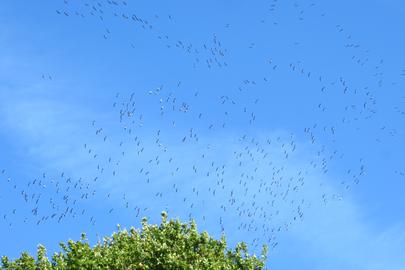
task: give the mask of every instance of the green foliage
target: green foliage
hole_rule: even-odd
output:
[[[164,269],[219,269],[223,270],[250,269],[256,270],[264,268],[264,262],[266,258],[267,248],[263,248],[261,258],[249,255],[246,244],[240,243],[232,250],[228,249],[224,236],[219,241],[212,238],[205,232],[199,233],[193,220],[189,224],[174,220],[167,221],[167,214],[163,212],[160,226],[148,224],[145,218],[142,222],[142,230],[130,229],[130,231],[118,229],[111,237],[106,237],[92,248],[83,233],[80,241],[69,240],[66,244],[60,243],[62,251],[54,254],[50,261],[47,256],[45,248],[39,245],[36,259],[25,252],[18,259],[11,261],[6,257],[2,257],[2,269],[7,270],[71,270],[82,269],[103,270],[107,269],[118,270],[151,269],[155,270]]]

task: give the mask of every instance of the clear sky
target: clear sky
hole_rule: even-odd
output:
[[[45,244],[50,254],[57,251],[59,242],[79,238],[81,232],[87,232],[91,243],[113,231],[116,225],[139,227],[141,218],[145,216],[152,222],[159,222],[161,210],[167,210],[171,218],[196,219],[200,230],[206,230],[217,238],[223,229],[231,246],[239,241],[247,242],[252,252],[259,252],[262,244],[270,246],[268,265],[269,269],[337,269],[396,270],[405,269],[405,165],[405,62],[404,47],[405,4],[401,1],[302,1],[213,1],[123,1],[119,0],[41,1],[3,0],[0,6],[0,229],[1,235],[0,254],[15,257],[24,250],[34,253],[39,243]]]

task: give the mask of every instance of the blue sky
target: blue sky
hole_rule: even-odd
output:
[[[44,1],[40,3],[5,0],[0,9],[0,228],[3,237],[0,254],[15,257],[23,250],[34,252],[38,243],[46,244],[50,253],[58,250],[58,242],[78,238],[84,230],[92,242],[112,232],[117,224],[127,227],[139,226],[141,217],[146,216],[153,222],[159,222],[160,211],[167,210],[170,217],[197,220],[200,229],[219,237],[223,228],[231,246],[238,241],[246,241],[254,252],[258,253],[262,244],[270,244],[268,265],[269,269],[405,269],[404,157],[405,73],[403,26],[405,7],[401,1],[342,1],[331,3],[319,1],[199,1],[191,3],[186,1],[117,1],[115,5],[108,1]]]

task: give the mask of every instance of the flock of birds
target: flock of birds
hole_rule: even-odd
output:
[[[386,85],[383,59],[375,59],[340,25],[336,25],[336,33],[342,37],[343,47],[351,53],[353,63],[369,73],[372,83],[362,86],[346,78],[332,74],[322,74],[309,68],[301,61],[283,62],[283,60],[266,59],[266,71],[253,78],[242,79],[222,94],[199,90],[190,94],[188,85],[180,81],[175,84],[163,84],[155,88],[131,92],[123,91],[114,94],[110,109],[114,111],[115,117],[112,122],[96,118],[88,125],[94,135],[82,143],[81,152],[86,158],[86,168],[83,176],[67,172],[45,172],[26,182],[15,180],[6,168],[1,170],[0,175],[9,189],[15,192],[30,207],[30,214],[23,219],[23,223],[32,222],[39,226],[50,221],[61,223],[68,219],[86,219],[96,227],[97,218],[88,207],[92,199],[103,200],[106,205],[115,205],[105,210],[105,215],[116,215],[126,209],[137,217],[153,214],[159,206],[177,214],[187,208],[187,217],[209,224],[217,224],[222,231],[238,234],[242,232],[253,235],[251,244],[256,248],[265,242],[274,248],[278,245],[278,236],[305,218],[305,210],[316,204],[325,204],[340,200],[367,175],[367,161],[361,156],[340,174],[342,179],[336,183],[338,192],[330,192],[327,181],[337,173],[330,175],[333,165],[346,157],[339,143],[341,130],[356,130],[359,122],[366,123],[374,133],[404,139],[401,129],[374,123],[379,103],[374,90]],[[125,24],[130,24],[150,33],[168,49],[177,49],[192,59],[192,67],[227,68],[232,55],[217,35],[213,34],[209,42],[199,44],[173,38],[166,33],[160,32],[156,26],[162,20],[173,23],[175,17],[154,15],[147,19],[127,11],[129,3],[122,1],[82,1],[80,5],[66,0],[55,13],[66,18],[93,19],[103,22],[111,17]],[[282,131],[261,135],[251,131],[269,117],[262,112],[267,97],[257,89],[271,88],[271,82],[278,72],[282,72],[311,85],[314,104],[304,105],[320,117],[302,122],[301,130],[287,133]],[[301,5],[297,0],[293,6],[298,12],[298,21],[305,21],[305,14],[316,5]],[[19,210],[12,207],[2,214],[3,222],[13,226],[14,217]],[[275,13],[279,4],[278,0],[272,0],[269,9],[269,13]],[[135,186],[136,192],[117,188],[116,182],[126,186]],[[112,38],[110,29],[106,28],[101,38],[107,40]],[[395,113],[404,116],[404,111],[398,104]],[[53,76],[45,73],[41,79],[51,81]],[[397,170],[396,174],[404,178],[404,170]],[[256,43],[251,43],[247,48],[254,51]],[[319,194],[309,197],[314,190],[320,190]],[[208,100],[206,105],[201,107],[200,100]],[[270,25],[277,26],[279,22],[273,21]],[[309,147],[311,155],[304,154]],[[232,28],[229,23],[224,28]],[[266,20],[259,20],[264,25]]]

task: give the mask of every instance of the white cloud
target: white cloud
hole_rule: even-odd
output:
[[[404,269],[405,263],[405,258],[403,255],[405,251],[405,231],[403,226],[395,226],[391,228],[376,228],[363,217],[364,211],[356,206],[355,202],[350,199],[344,199],[346,200],[333,202],[324,207],[315,205],[307,211],[305,221],[301,224],[292,230],[293,238],[293,243],[299,243],[300,247],[306,247],[302,252],[302,256],[307,256],[309,252],[313,257],[314,269],[341,269],[342,265],[344,269],[384,270],[386,269],[399,270]]]

